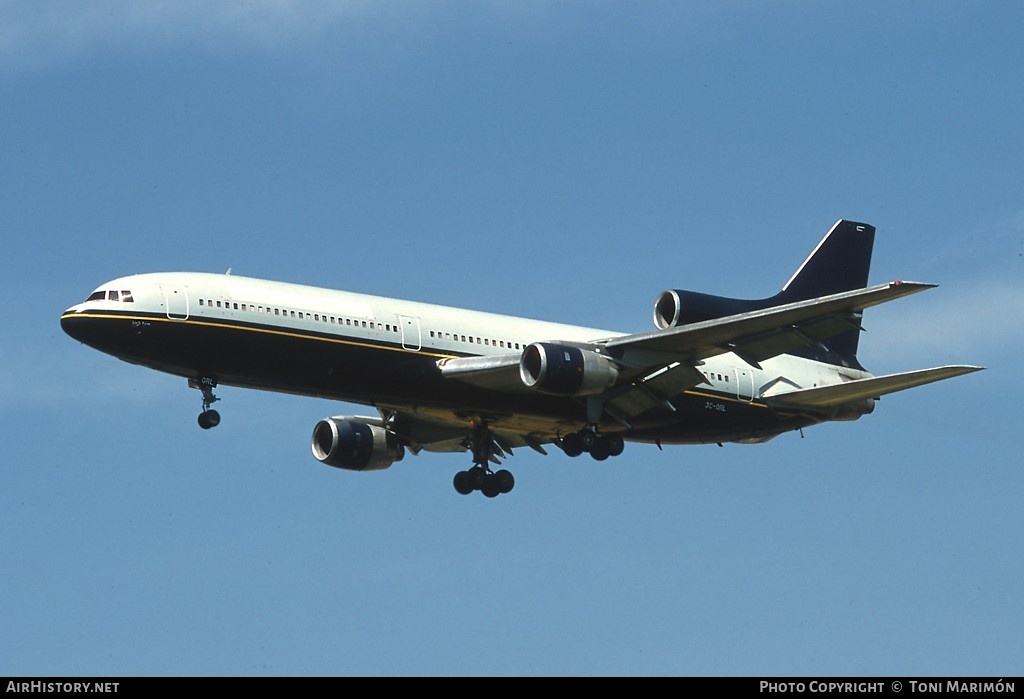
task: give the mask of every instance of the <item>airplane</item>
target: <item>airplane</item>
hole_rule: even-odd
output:
[[[983,369],[975,365],[952,365],[880,376],[871,375],[856,358],[865,309],[937,286],[905,280],[867,286],[876,228],[864,223],[839,219],[776,295],[762,299],[739,299],[674,289],[664,291],[654,300],[653,331],[632,334],[369,295],[226,274],[186,272],[136,274],[107,282],[61,315],[61,326],[70,337],[121,360],[182,377],[203,395],[199,426],[207,430],[221,423],[213,389],[225,385],[331,399],[375,407],[376,416],[336,415],[317,421],[311,435],[312,456],[328,466],[355,471],[385,470],[411,452],[471,452],[472,466],[455,474],[454,489],[464,496],[477,491],[490,498],[512,491],[516,479],[503,465],[514,449],[528,447],[545,455],[552,444],[572,458],[587,453],[599,462],[622,453],[627,442],[667,445],[765,442],[781,434],[829,421],[852,421],[872,412],[880,396]]]

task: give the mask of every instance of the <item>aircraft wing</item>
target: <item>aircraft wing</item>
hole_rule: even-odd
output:
[[[703,359],[732,351],[755,367],[759,361],[815,343],[860,326],[859,322],[863,309],[931,288],[933,284],[898,281],[657,331],[597,340],[583,346],[614,358],[622,369],[617,383],[606,391],[606,408],[619,419],[626,420],[665,400],[705,381],[703,374],[695,368]],[[529,391],[519,376],[520,353],[502,355],[443,359],[437,364],[443,376],[493,390],[522,393]]]
[[[932,288],[936,285],[913,282],[891,282],[885,284],[725,317],[647,333],[613,338],[597,342],[627,367],[649,368],[665,366],[673,362],[693,362],[732,351],[754,366],[761,360],[800,348],[859,327],[860,314],[866,308]]]
[[[771,396],[765,398],[768,405],[777,408],[826,412],[830,409],[858,401],[874,398],[937,381],[982,370],[983,366],[953,365],[854,380],[841,384],[795,390]]]
[[[342,419],[353,419],[389,429],[401,437],[415,453],[423,450],[433,452],[464,452],[471,448],[471,435],[475,418],[459,418],[449,412],[418,408],[413,410],[390,408],[379,408],[380,417],[341,416]],[[547,455],[543,445],[553,441],[550,435],[516,425],[503,426],[505,421],[501,420],[489,426],[491,462],[499,463],[503,457],[513,455],[513,448],[528,447],[542,454]]]

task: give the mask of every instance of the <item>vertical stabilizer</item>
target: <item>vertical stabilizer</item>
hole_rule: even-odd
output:
[[[665,291],[655,300],[654,321],[657,328],[675,327],[822,297],[867,287],[875,230],[872,225],[840,219],[832,227],[788,281],[780,292],[771,297],[758,299],[738,299],[679,289]],[[860,320],[859,315],[850,319],[850,330],[789,353],[819,361],[848,366],[859,366],[856,357],[859,342]]]
[[[780,295],[785,297],[785,302],[793,302],[866,287],[868,280],[875,232],[875,228],[867,224],[844,220],[840,220],[835,224],[785,285]]]
[[[774,303],[789,303],[867,287],[875,233],[875,228],[868,224],[839,219],[784,286],[781,292],[773,298]],[[860,327],[827,340],[826,344],[831,351],[849,360],[855,360],[858,347]]]

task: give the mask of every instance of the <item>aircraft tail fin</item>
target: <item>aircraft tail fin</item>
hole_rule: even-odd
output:
[[[790,303],[867,287],[876,227],[863,223],[839,219],[783,287],[782,291],[771,300],[773,304]],[[831,351],[855,365],[859,342],[860,329],[858,321],[858,327],[829,339],[826,343]],[[807,357],[815,353],[808,349]]]
[[[875,228],[867,224],[844,220],[836,222],[817,246],[784,286],[777,298],[786,302],[793,302],[867,287],[875,232]]]
[[[873,248],[875,228],[868,224],[845,220],[838,220],[779,292],[775,296],[759,299],[738,299],[684,290],[669,290],[662,293],[655,302],[654,315],[655,326],[662,329],[775,307],[866,288]],[[842,320],[849,329],[826,339],[788,353],[830,363],[860,368],[856,356],[859,341],[860,317],[855,314]]]

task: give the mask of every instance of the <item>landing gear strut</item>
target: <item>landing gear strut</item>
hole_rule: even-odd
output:
[[[624,451],[624,441],[621,435],[616,433],[608,434],[599,434],[592,428],[587,428],[577,432],[568,434],[561,439],[560,446],[568,456],[575,457],[585,452],[589,453],[595,460],[602,461],[612,456],[619,456]]]
[[[494,438],[485,420],[475,423],[471,439],[471,448],[473,455],[474,465],[468,470],[458,472],[452,481],[457,493],[467,495],[478,489],[489,499],[501,494],[508,493],[514,488],[514,477],[508,470],[502,469],[493,473],[489,467],[490,462],[498,463],[497,457],[505,452],[495,443]]]
[[[189,379],[189,387],[198,389],[202,392],[203,400],[202,402],[203,410],[198,417],[198,424],[203,429],[209,429],[215,427],[220,424],[221,418],[218,411],[211,409],[211,405],[220,399],[214,395],[213,390],[217,385],[216,381],[208,377],[202,377],[197,380]]]

